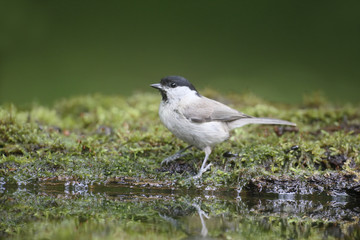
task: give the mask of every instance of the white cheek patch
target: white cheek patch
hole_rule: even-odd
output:
[[[185,86],[179,86],[175,88],[171,88],[167,90],[168,96],[171,99],[181,99],[185,96],[193,93],[195,96],[196,92],[196,91],[190,89],[189,87]]]

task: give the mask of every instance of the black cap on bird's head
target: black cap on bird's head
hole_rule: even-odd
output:
[[[194,91],[199,95],[197,91],[193,85],[185,78],[180,76],[168,76],[161,79],[160,83],[149,85],[152,87],[157,89],[161,92],[163,100],[165,101],[167,100],[166,89],[167,88],[186,87]]]
[[[163,78],[162,77],[160,84],[163,86],[167,86],[173,88],[177,87],[178,86],[184,86],[188,87],[192,90],[197,91],[193,85],[185,78],[180,76],[168,76]]]

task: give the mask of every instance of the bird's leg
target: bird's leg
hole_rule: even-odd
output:
[[[205,157],[201,167],[197,175],[192,178],[195,179],[196,179],[201,177],[203,173],[207,171],[212,165],[211,163],[207,165],[206,164],[207,161],[209,156],[211,153],[211,149],[208,145],[208,147],[205,147],[204,151],[205,153]]]
[[[209,218],[209,217],[201,208],[199,204],[194,203],[194,204],[191,205],[194,207],[195,207],[197,211],[200,218],[201,224],[202,224],[202,228],[201,233],[202,237],[206,237],[208,233],[208,228],[207,230],[206,224],[203,217],[207,218],[208,220]]]
[[[186,153],[182,153],[185,151],[191,148],[193,146],[191,145],[187,147],[183,149],[182,149],[174,154],[175,155],[172,155],[164,159],[161,163],[161,165],[167,164],[180,158],[186,155]]]

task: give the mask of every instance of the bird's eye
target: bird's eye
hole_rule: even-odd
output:
[[[170,84],[170,87],[174,88],[178,85],[177,84],[173,82],[173,83]]]

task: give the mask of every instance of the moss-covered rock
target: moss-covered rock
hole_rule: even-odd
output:
[[[189,151],[191,154],[178,161],[162,167],[161,160],[187,145],[177,139],[160,123],[157,112],[160,99],[159,94],[139,93],[129,97],[93,95],[64,99],[49,107],[36,104],[23,108],[9,104],[0,105],[0,176],[5,182],[23,184],[34,182],[54,180],[74,180],[88,184],[109,182],[121,178],[150,179],[161,182],[165,179],[168,185],[187,186],[222,188],[233,188],[252,187],[260,191],[264,190],[275,191],[275,183],[280,185],[286,181],[297,181],[307,187],[312,184],[308,179],[317,178],[317,184],[323,187],[323,191],[331,193],[333,184],[329,181],[319,181],[327,176],[336,176],[345,185],[341,188],[337,185],[337,191],[360,193],[360,134],[360,107],[354,104],[338,105],[330,103],[324,98],[316,94],[307,96],[302,104],[289,106],[281,104],[269,103],[251,94],[222,96],[208,89],[204,95],[217,99],[247,114],[255,116],[281,118],[297,123],[298,127],[248,126],[235,130],[230,140],[216,147],[210,157],[213,166],[201,179],[195,182],[188,178],[198,170],[204,154],[196,149]],[[267,187],[259,187],[265,182]]]

